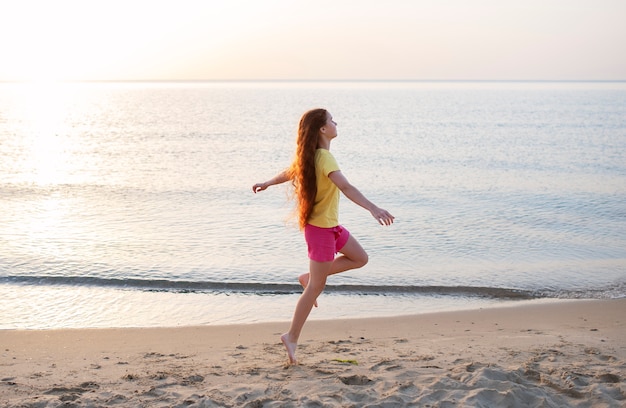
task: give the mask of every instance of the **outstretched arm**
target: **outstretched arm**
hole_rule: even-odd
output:
[[[252,188],[253,192],[256,193],[262,191],[266,189],[270,186],[283,183],[292,180],[287,170],[285,170],[280,173],[273,178],[265,182],[255,184]]]
[[[394,217],[387,211],[378,207],[366,198],[357,188],[350,184],[346,177],[339,171],[334,171],[329,174],[329,177],[334,184],[340,189],[345,196],[358,205],[368,210],[377,221],[382,225],[389,225],[393,223]]]

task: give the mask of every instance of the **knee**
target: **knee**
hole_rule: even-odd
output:
[[[369,259],[368,254],[365,252],[364,252],[354,259],[354,261],[355,261],[359,268],[364,266],[368,263]]]
[[[312,294],[314,294],[316,297],[320,295],[323,291],[325,287],[326,283],[326,279],[324,278],[322,279],[318,279],[310,280],[308,285],[306,289],[304,290],[310,290]]]

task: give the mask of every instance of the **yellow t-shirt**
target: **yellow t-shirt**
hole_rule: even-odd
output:
[[[338,165],[335,159],[329,151],[325,149],[317,149],[315,155],[315,161],[317,192],[314,206],[310,217],[308,223],[315,226],[325,228],[330,228],[339,225],[338,216],[340,191],[336,185],[332,182],[328,176],[332,172],[340,170]]]

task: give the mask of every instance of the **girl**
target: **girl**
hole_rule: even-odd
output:
[[[297,139],[296,157],[291,167],[264,183],[258,183],[253,186],[253,193],[265,190],[270,186],[292,181],[294,186],[300,228],[304,230],[310,262],[309,272],[300,276],[299,281],[304,288],[303,292],[297,303],[289,331],[280,337],[286,349],[290,364],[297,364],[296,353],[297,343],[303,326],[313,306],[317,306],[316,300],[323,290],[328,276],[334,274],[364,266],[368,260],[368,255],[353,236],[338,222],[339,190],[354,203],[368,210],[381,225],[391,225],[395,219],[389,212],[376,206],[345,178],[335,160],[329,151],[331,142],[337,135],[336,123],[325,109],[315,109],[305,113],[300,120]],[[339,251],[342,255],[334,258]]]

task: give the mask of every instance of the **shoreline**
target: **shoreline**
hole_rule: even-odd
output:
[[[0,330],[15,330],[162,327],[174,327],[266,323],[280,321],[289,322],[301,292],[268,296],[242,293],[185,293],[142,291],[105,288],[61,286],[24,286],[0,285],[0,314],[6,318],[0,322]],[[542,298],[521,300],[460,296],[407,296],[401,295],[367,296],[328,292],[320,300],[322,307],[314,309],[308,321],[384,317],[505,306],[509,304],[562,301],[568,299]]]
[[[38,330],[112,328],[157,328],[217,325],[231,325],[281,322],[289,322],[300,293],[281,294],[269,296],[244,293],[185,293],[74,286],[16,286],[8,284],[0,286],[0,313],[4,318],[0,323],[0,330]],[[621,287],[610,296],[574,298],[549,296],[529,299],[513,299],[484,296],[425,296],[401,295],[366,296],[331,292],[325,293],[321,301],[322,307],[314,309],[308,321],[343,319],[382,318],[427,314],[448,311],[458,311],[497,307],[515,307],[531,304],[553,303],[575,301],[584,299],[601,300],[618,297],[623,291]]]
[[[305,325],[297,352],[300,366],[286,366],[287,356],[278,336],[288,328],[288,322],[153,328],[0,330],[0,399],[9,407],[36,403],[40,406],[57,406],[61,404],[125,406],[294,406],[392,404],[396,406],[456,404],[460,406],[491,405],[496,406],[619,406],[626,401],[626,299],[607,300],[573,300],[381,318],[311,320]]]
[[[419,312],[406,308],[397,313],[385,312],[369,316],[359,313],[338,315],[332,314],[325,314],[325,309],[338,308],[340,303],[331,301],[326,296],[323,309],[313,308],[307,320],[307,325],[311,322],[320,323],[338,321],[363,321],[366,325],[372,321],[377,320],[412,318],[422,317],[430,315],[436,316],[441,314],[474,312],[484,310],[498,309],[521,308],[529,306],[536,306],[586,302],[600,302],[621,300],[621,298],[584,298],[580,299],[562,298],[510,299],[501,300],[487,299],[470,300],[464,303],[439,305],[424,309]],[[295,295],[295,300],[287,302],[282,306],[286,311],[283,317],[275,318],[259,318],[259,320],[225,320],[209,321],[205,323],[188,323],[155,325],[88,326],[82,327],[68,326],[26,327],[0,327],[0,336],[5,332],[52,332],[56,331],[127,330],[141,330],[145,329],[158,330],[188,329],[199,328],[224,328],[229,327],[265,325],[289,325],[292,311],[298,295]],[[193,304],[197,307],[203,307],[203,302],[200,306]]]

